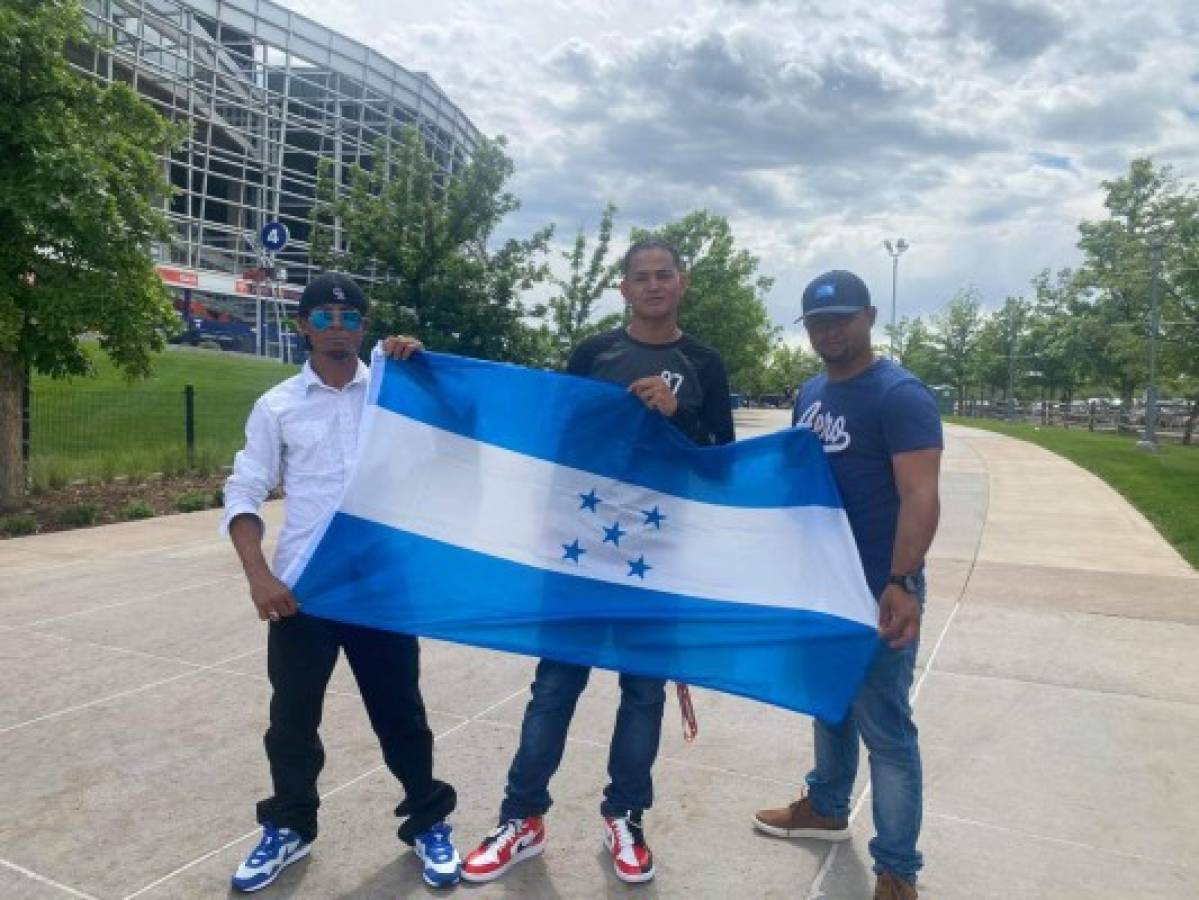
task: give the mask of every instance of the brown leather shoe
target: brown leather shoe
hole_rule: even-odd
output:
[[[809,838],[835,842],[848,840],[851,836],[848,820],[844,818],[838,819],[820,816],[812,807],[806,795],[781,809],[766,809],[757,811],[754,816],[754,827],[765,833],[780,838]]]
[[[891,873],[884,873],[877,878],[874,900],[916,900],[918,894],[915,884]]]

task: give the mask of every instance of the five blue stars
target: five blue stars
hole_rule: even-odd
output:
[[[563,551],[562,559],[580,564],[582,556],[588,552],[580,543],[580,539],[576,538],[570,543],[561,544]],[[615,521],[611,526],[600,526],[604,535],[603,543],[612,543],[615,547],[619,547],[621,538],[625,537],[629,532],[622,528],[619,521]],[[668,518],[656,504],[652,509],[643,509],[639,511],[644,517],[643,525],[647,527],[652,526],[658,530],[662,528],[662,522]],[[579,509],[597,513],[599,504],[603,502],[593,487],[586,493],[577,493],[581,502]],[[628,577],[635,576],[644,580],[647,572],[655,567],[645,562],[645,558],[642,554],[635,560],[630,559],[626,560],[629,567]]]
[[[562,544],[564,551],[563,560],[568,559],[578,564],[580,561],[580,557],[588,551],[580,546],[577,538],[570,544]]]
[[[637,576],[644,580],[645,573],[654,567],[646,563],[643,555],[636,560],[628,560],[629,570],[628,577]]]
[[[603,527],[604,535],[603,543],[611,541],[615,546],[619,546],[620,538],[624,536],[627,532],[621,529],[619,522],[615,522],[611,527]]]
[[[647,526],[651,525],[660,530],[661,526],[661,522],[667,518],[665,515],[660,512],[656,504],[652,510],[641,510],[641,512],[646,518],[643,524]]]

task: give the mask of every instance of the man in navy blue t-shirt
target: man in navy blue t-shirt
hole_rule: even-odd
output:
[[[916,728],[909,703],[924,597],[923,560],[936,532],[939,515],[938,479],[943,440],[939,414],[932,394],[915,376],[892,361],[874,356],[870,335],[877,311],[862,280],[847,271],[831,271],[815,279],[803,292],[803,321],[814,347],[827,369],[804,385],[797,398],[792,423],[811,430],[822,440],[853,531],[868,584],[879,601],[879,634],[883,643],[845,720],[837,724],[815,721],[815,766],[807,777],[808,795],[783,808],[756,812],[755,827],[771,835],[839,841],[849,839],[849,800],[857,770],[859,735],[869,751],[876,836],[869,845],[878,877],[875,898],[916,898],[915,880],[923,860],[916,847],[922,816],[922,775]]]

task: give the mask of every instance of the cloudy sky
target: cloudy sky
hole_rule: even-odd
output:
[[[580,228],[593,231],[606,200],[621,207],[616,230],[622,244],[631,225],[651,227],[701,207],[729,217],[740,242],[761,258],[763,272],[777,279],[768,303],[774,320],[791,328],[803,284],[827,268],[851,268],[867,279],[880,306],[889,311],[891,263],[881,241],[903,235],[912,245],[900,263],[900,315],[936,312],[959,287],[976,284],[988,306],[1023,292],[1037,270],[1074,264],[1077,222],[1101,214],[1100,180],[1121,175],[1135,155],[1151,154],[1190,181],[1199,181],[1199,4],[1189,0],[953,0],[739,0],[642,3],[581,0],[284,0],[286,5],[371,46],[411,69],[428,72],[484,133],[507,135],[518,172],[513,187],[525,206],[504,230],[518,235],[553,221],[566,241]]]

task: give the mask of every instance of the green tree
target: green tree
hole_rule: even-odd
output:
[[[594,249],[588,258],[586,234],[580,229],[571,251],[563,254],[570,266],[570,277],[552,279],[562,292],[549,300],[548,309],[551,325],[548,337],[552,343],[552,362],[555,367],[563,368],[572,350],[584,339],[594,334],[616,327],[622,319],[618,312],[593,321],[594,307],[605,291],[619,283],[619,266],[608,261],[613,224],[616,207],[609,203],[603,211]]]
[[[920,317],[913,319],[904,317],[895,325],[894,334],[897,361],[927,384],[932,385],[937,383],[941,376],[936,348],[934,344],[934,334]],[[893,331],[889,325],[884,329],[890,340]]]
[[[31,370],[55,376],[87,375],[91,365],[79,342],[80,335],[91,332],[114,363],[132,377],[149,372],[152,353],[162,348],[165,332],[177,326],[168,297],[149,257],[150,242],[170,237],[160,201],[169,190],[161,160],[183,136],[125,85],[104,86],[69,69],[67,47],[96,46],[76,0],[5,0],[0,6],[0,258],[0,507],[11,507],[24,492],[25,479],[21,456],[20,396]]]
[[[1069,401],[1088,369],[1088,353],[1083,329],[1080,325],[1079,308],[1084,304],[1079,295],[1079,284],[1074,272],[1067,268],[1052,274],[1047,268],[1033,278],[1034,299],[1028,315],[1027,333],[1023,340],[1024,353],[1027,359],[1030,375],[1040,386],[1042,400],[1047,402],[1059,397]]]
[[[934,317],[935,330],[934,345],[937,351],[940,377],[955,388],[958,409],[964,408],[967,389],[971,382],[972,366],[977,338],[982,322],[980,307],[976,289],[968,288],[958,291],[949,302],[942,313]]]
[[[1180,296],[1187,276],[1179,270],[1187,255],[1186,244],[1187,223],[1195,218],[1193,190],[1180,184],[1169,167],[1156,167],[1149,158],[1133,159],[1126,176],[1102,183],[1108,217],[1080,223],[1078,245],[1085,257],[1077,275],[1086,301],[1076,306],[1096,379],[1116,389],[1128,410],[1135,392],[1146,383],[1147,376],[1151,249],[1154,241],[1161,241],[1164,249],[1162,275],[1165,297]]]
[[[790,346],[780,343],[771,352],[760,389],[754,393],[790,394],[821,371],[823,364],[818,356],[801,345]]]
[[[731,227],[724,217],[700,210],[652,231],[634,228],[630,238],[632,242],[653,237],[669,241],[682,256],[691,283],[679,314],[682,327],[701,341],[715,348],[724,360],[733,388],[738,390],[760,378],[774,345],[778,329],[771,324],[763,299],[773,280],[758,274],[759,259],[743,249],[737,249]]]
[[[1167,391],[1189,402],[1183,426],[1183,442],[1192,443],[1199,414],[1199,204],[1194,185],[1187,185],[1169,204],[1171,227],[1170,240],[1164,243],[1161,297],[1162,303],[1161,366]]]
[[[972,362],[972,381],[986,388],[991,399],[998,393],[1009,401],[1009,379],[1018,383],[1027,367],[1021,345],[1024,328],[1028,313],[1028,304],[1022,298],[1008,297],[1001,308],[984,317],[975,338]]]
[[[502,218],[519,208],[519,202],[505,187],[514,171],[503,138],[482,140],[467,164],[458,168],[448,183],[414,128],[407,128],[389,152],[384,141],[376,145],[370,164],[350,167],[348,191],[338,191],[335,164],[324,160],[318,175],[317,200],[313,210],[313,259],[322,266],[360,271],[381,270],[385,280],[371,287],[373,334],[415,333],[432,349],[512,362],[543,362],[546,350],[543,332],[530,326],[527,318],[544,314],[544,308],[526,308],[520,295],[549,276],[546,257],[553,226],[547,226],[526,239],[509,239],[493,251],[488,245]],[[340,229],[346,250],[339,250],[336,235]]]

